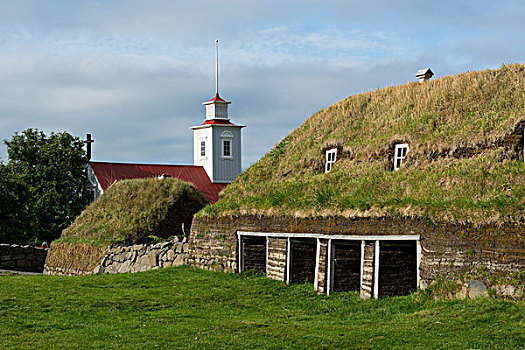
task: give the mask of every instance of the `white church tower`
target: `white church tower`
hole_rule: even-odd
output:
[[[206,106],[206,118],[202,125],[190,127],[193,131],[194,155],[194,165],[202,165],[213,183],[221,183],[225,184],[233,182],[237,176],[241,173],[241,129],[246,126],[233,124],[229,119],[228,112],[228,102],[224,100],[219,96],[218,81],[218,40],[216,40],[216,85],[215,96],[210,100],[202,104]]]

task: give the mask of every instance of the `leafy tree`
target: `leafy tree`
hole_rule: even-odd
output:
[[[2,194],[6,196],[6,204],[2,205],[2,214],[14,223],[20,218],[15,215],[17,208],[23,209],[20,217],[28,216],[27,221],[17,228],[4,227],[11,224],[5,224],[1,226],[0,239],[19,243],[22,239],[31,244],[52,240],[59,237],[62,230],[71,224],[74,219],[92,199],[92,187],[87,178],[87,159],[83,149],[84,141],[67,133],[53,133],[48,137],[41,131],[28,129],[20,133],[15,133],[11,140],[4,141],[7,147],[8,159],[8,164],[3,166],[3,173],[1,182],[12,189]]]
[[[28,205],[30,203],[28,187],[21,180],[18,174],[12,172],[9,166],[0,163],[0,243],[9,243],[24,244],[29,240],[28,233],[33,232],[35,229],[30,227],[31,221],[30,209]]]

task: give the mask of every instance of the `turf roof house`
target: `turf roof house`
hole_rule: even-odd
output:
[[[312,282],[318,292],[358,290],[363,298],[406,294],[430,283],[439,276],[454,278],[484,276],[490,285],[490,277],[523,272],[525,264],[525,174],[524,155],[525,99],[525,65],[509,65],[497,70],[465,73],[419,84],[411,83],[352,96],[314,114],[241,175],[223,192],[221,200],[199,212],[194,219],[191,230],[189,263],[204,268],[239,272],[250,270],[265,272],[267,277],[293,283]]]

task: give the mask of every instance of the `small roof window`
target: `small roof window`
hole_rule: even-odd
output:
[[[395,171],[399,170],[400,167],[409,150],[409,146],[405,143],[406,144],[396,144],[394,150],[394,165],[393,170]]]
[[[326,156],[325,173],[326,173],[330,172],[332,168],[334,163],[336,162],[337,154],[337,148],[333,148],[326,151]]]

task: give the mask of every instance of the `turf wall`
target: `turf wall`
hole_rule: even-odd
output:
[[[520,273],[525,267],[525,243],[524,226],[505,225],[501,226],[484,226],[478,227],[448,224],[431,225],[419,219],[375,218],[287,218],[283,217],[271,218],[246,215],[238,217],[196,217],[193,222],[190,236],[189,263],[200,268],[237,272],[237,231],[268,232],[311,233],[333,235],[421,235],[421,253],[420,276],[423,283],[429,283],[439,276],[452,277],[481,271],[488,276],[499,276],[511,273]]]

